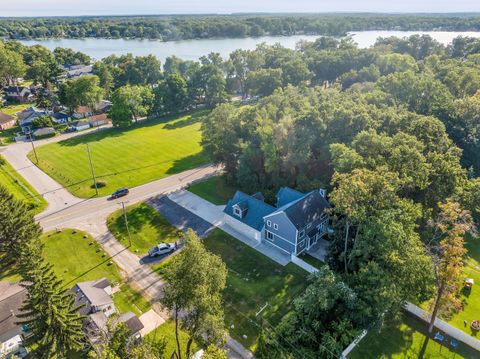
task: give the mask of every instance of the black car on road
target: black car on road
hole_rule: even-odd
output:
[[[114,192],[111,194],[111,198],[117,198],[121,197],[126,196],[129,192],[128,188],[122,188],[118,189]]]

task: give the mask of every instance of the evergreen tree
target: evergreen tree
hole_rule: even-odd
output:
[[[6,257],[15,261],[19,259],[22,250],[27,242],[39,236],[41,232],[39,225],[35,223],[33,216],[28,210],[27,206],[22,202],[18,200],[4,187],[0,185],[0,257]]]
[[[82,329],[83,319],[74,303],[74,297],[63,285],[62,281],[58,279],[52,270],[52,266],[44,261],[41,256],[41,252],[35,240],[25,246],[33,252],[28,256],[23,257],[21,268],[22,276],[25,281],[22,285],[27,289],[27,297],[21,309],[22,313],[19,317],[25,319],[19,323],[27,326],[32,333],[27,339],[27,345],[33,346],[35,358],[46,359],[65,358],[68,352],[82,349],[84,345],[84,334]]]

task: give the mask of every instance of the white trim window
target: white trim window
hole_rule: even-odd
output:
[[[242,217],[242,213],[240,209],[238,207],[234,207],[234,211],[235,215],[239,216],[237,217]]]
[[[272,226],[272,222],[269,220],[267,220],[267,226],[270,227]]]
[[[278,228],[278,224],[274,223],[273,226],[275,230],[278,230],[279,226]]]
[[[267,240],[273,241],[274,240],[274,236],[272,232],[268,231],[266,231],[266,236]]]
[[[305,230],[303,230],[299,232],[299,238],[303,238],[305,234]]]

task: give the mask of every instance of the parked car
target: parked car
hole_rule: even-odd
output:
[[[126,196],[129,192],[128,188],[122,188],[118,189],[114,192],[111,194],[111,198],[117,198],[121,197]]]
[[[158,256],[172,253],[175,249],[175,244],[173,243],[162,243],[158,245],[150,249],[149,249],[148,253],[150,257],[154,257]]]

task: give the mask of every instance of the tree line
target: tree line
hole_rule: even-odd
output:
[[[158,39],[165,41],[188,39],[216,38],[220,37],[227,38],[269,35],[315,34],[322,35],[343,36],[350,31],[379,30],[399,30],[410,31],[414,30],[473,31],[480,31],[480,16],[465,14],[441,14],[437,15],[413,14],[409,15],[379,14],[289,14],[280,15],[267,14],[263,15],[208,15],[156,16],[104,17],[61,17],[39,18],[0,18],[0,36],[12,39],[45,38],[82,38],[86,37],[103,38],[135,38]]]
[[[478,40],[458,38],[446,48],[429,37],[414,36],[406,39],[391,38],[381,39],[371,49],[358,49],[351,41],[323,38],[311,43],[300,44],[298,52],[309,70],[309,79],[296,85],[279,85],[270,96],[259,99],[257,103],[239,107],[228,103],[216,107],[203,123],[203,146],[216,162],[223,164],[228,179],[248,193],[263,192],[272,204],[278,187],[288,186],[309,192],[320,187],[328,189],[334,231],[327,259],[329,266],[310,278],[310,284],[305,293],[295,300],[294,310],[286,316],[276,328],[265,326],[257,354],[261,358],[335,358],[366,327],[381,322],[383,317],[396,316],[406,301],[417,303],[429,301],[433,319],[428,329],[431,334],[436,315],[448,316],[462,308],[457,294],[462,288],[466,235],[475,239],[475,224],[480,222],[479,171],[480,120],[478,113],[480,96]],[[278,47],[268,48],[280,54]]]

